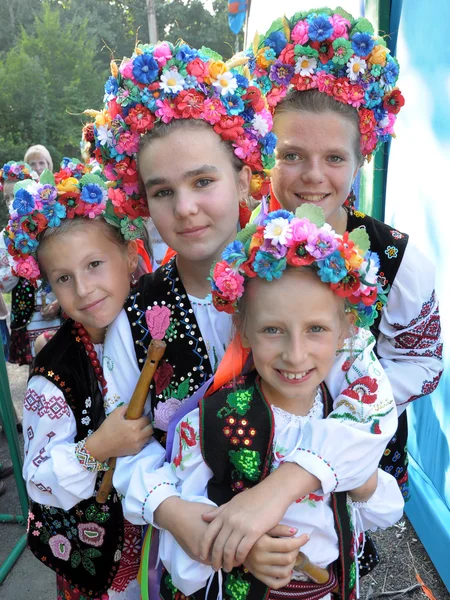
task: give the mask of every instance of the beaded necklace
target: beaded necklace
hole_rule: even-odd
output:
[[[107,391],[107,383],[105,379],[102,367],[98,358],[97,353],[90,339],[88,332],[80,322],[74,322],[74,328],[72,331],[75,336],[76,341],[83,344],[92,366],[97,379],[101,386],[102,390],[102,395],[106,397]]]

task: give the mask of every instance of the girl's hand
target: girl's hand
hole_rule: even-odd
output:
[[[112,457],[128,456],[138,454],[143,447],[149,442],[153,433],[153,429],[150,423],[149,418],[144,416],[135,420],[128,420],[124,418],[128,407],[125,405],[115,409],[95,432],[88,437],[85,444],[88,451],[96,460],[103,462]]]
[[[200,555],[200,545],[208,525],[201,517],[206,511],[211,509],[211,505],[195,502],[189,502],[174,496],[168,498],[161,503],[154,513],[154,521],[160,527],[169,531],[175,538],[177,542],[192,559],[205,564],[210,564],[210,562],[201,560]]]
[[[372,497],[375,492],[377,488],[378,482],[378,468],[369,479],[362,485],[349,492],[352,501],[357,502],[366,502]]]
[[[294,463],[284,463],[264,480],[252,488],[240,493],[226,504],[205,514],[202,518],[210,523],[202,541],[200,557],[202,562],[207,561],[210,557],[213,568],[217,570],[223,567],[228,573],[234,567],[243,563],[252,547],[260,537],[278,524],[282,519],[289,505],[298,498],[315,491],[321,486],[318,479]]]
[[[254,545],[248,555],[244,565],[256,578],[272,589],[280,589],[286,586],[291,580],[292,574],[298,554],[300,548],[309,540],[309,536],[305,534],[295,538],[290,538],[295,534],[289,526],[279,525],[262,536]]]

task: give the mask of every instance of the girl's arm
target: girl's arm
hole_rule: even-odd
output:
[[[303,427],[300,443],[294,452],[284,458],[284,463],[261,483],[205,516],[210,523],[202,544],[201,553],[202,560],[211,555],[213,565],[216,569],[223,565],[228,569],[244,561],[250,549],[261,536],[278,524],[290,504],[298,498],[321,489],[320,493],[325,494],[335,491],[348,491],[364,484],[375,471],[387,443],[395,433],[397,425],[397,417],[391,386],[373,351],[375,341],[369,332],[360,331],[359,336],[351,341],[351,347],[341,353],[326,381],[329,390],[334,400],[332,413],[324,420],[309,420]]]
[[[83,448],[75,443],[76,431],[76,423],[75,418],[62,393],[55,385],[43,377],[33,376],[29,383],[24,402],[23,426],[25,433],[25,452],[23,472],[29,496],[37,502],[67,510],[76,505],[80,500],[93,496],[97,476],[97,472],[86,462],[88,456],[94,461],[103,462],[106,458],[122,453],[137,452],[148,439],[148,427],[146,419],[132,423],[124,419],[125,407],[107,418],[98,430],[88,437]],[[112,444],[113,439],[121,441]],[[102,468],[99,464],[94,466]]]
[[[442,345],[439,308],[435,292],[435,272],[433,264],[409,241],[388,298],[388,302],[382,311],[377,349],[381,364],[385,370],[392,386],[399,416],[406,408],[408,403],[424,395],[432,392],[437,386],[443,369],[442,358]]]
[[[10,260],[9,261],[10,256],[7,251],[4,242],[2,232],[0,232],[0,293],[7,293],[11,291],[18,283],[19,279],[12,274]]]

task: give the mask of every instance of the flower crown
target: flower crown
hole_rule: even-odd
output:
[[[403,94],[395,87],[399,73],[398,61],[391,56],[383,38],[375,35],[371,23],[365,18],[354,19],[350,14],[340,8],[333,10],[325,8],[295,14],[290,20],[284,17],[276,20],[265,35],[255,37],[252,48],[247,51],[250,71],[266,95],[267,100],[273,111],[289,90],[304,91],[314,89],[327,94],[339,102],[355,107],[358,111],[362,154],[369,157],[394,133],[393,129],[397,114],[404,103]]]
[[[118,68],[114,61],[110,64],[112,73],[105,85],[105,109],[100,113],[93,111],[84,111],[95,118],[96,158],[103,166],[105,176],[118,186],[109,192],[116,208],[124,207],[129,202],[143,216],[148,216],[147,203],[140,197],[135,156],[138,150],[140,136],[151,131],[158,122],[168,123],[175,119],[198,119],[209,123],[223,139],[232,143],[235,154],[253,171],[252,191],[261,197],[267,190],[263,187],[266,177],[266,173],[274,164],[273,153],[277,138],[271,133],[272,118],[259,88],[251,83],[243,73],[244,69],[236,69],[247,60],[237,61],[236,65],[224,63],[220,55],[207,48],[195,49],[181,41],[174,45],[168,42],[162,42],[155,45],[138,45],[131,59],[124,59]]]
[[[37,180],[38,176],[36,172],[25,162],[20,162],[10,161],[4,165],[0,170],[0,191],[2,191],[4,183],[8,181],[12,181],[16,182],[25,180],[26,179],[30,179]]]
[[[39,244],[38,237],[45,229],[59,227],[63,220],[77,217],[94,218],[100,214],[109,224],[119,227],[125,239],[134,239],[138,236],[143,223],[141,218],[132,221],[120,219],[115,213],[111,202],[108,198],[108,186],[103,177],[90,172],[90,168],[78,161],[64,158],[60,172],[53,174],[47,170],[42,173],[39,182],[28,180],[22,183],[15,191],[9,222],[4,233],[6,246],[13,263],[12,270],[15,275],[28,279],[34,284],[40,276],[40,269],[35,257]]]
[[[369,251],[370,244],[367,232],[360,228],[342,236],[333,231],[325,221],[322,208],[303,204],[294,214],[285,210],[279,210],[263,215],[258,223],[251,223],[238,233],[236,240],[227,246],[222,254],[222,260],[214,265],[211,272],[213,303],[217,310],[232,313],[236,311],[238,300],[243,296],[245,280],[258,276],[268,281],[280,278],[287,267],[309,267],[314,269],[321,280],[329,285],[338,296],[345,298],[347,311],[355,314],[355,326],[368,328],[376,320],[377,312],[386,301],[385,293],[378,281],[379,259],[377,254]]]

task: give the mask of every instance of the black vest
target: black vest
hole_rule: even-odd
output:
[[[37,558],[86,595],[97,598],[108,590],[118,570],[123,544],[124,519],[120,498],[113,488],[105,504],[97,504],[94,496],[80,502],[68,511],[30,501],[30,508],[33,518],[29,520],[28,537],[28,546]],[[97,429],[105,418],[102,395],[94,372],[82,343],[76,339],[76,333],[73,329],[73,321],[69,319],[36,357],[30,376],[39,375],[45,377],[61,390],[76,419],[76,442],[85,438],[89,432]],[[95,494],[103,477],[103,473],[98,473]],[[46,460],[45,455],[40,460]]]
[[[219,505],[226,503],[238,493],[256,485],[268,475],[273,459],[272,453],[274,429],[273,414],[259,387],[255,371],[239,380],[236,386],[225,387],[200,402],[201,443],[203,458],[212,470],[213,475],[208,484],[208,497]],[[332,493],[332,506],[339,543],[340,556],[336,566],[343,600],[350,600],[355,584],[355,568],[352,543],[353,538],[351,521],[347,507],[347,492]],[[235,600],[262,600],[266,598],[269,590],[266,585],[259,581],[243,567],[239,567],[224,575],[223,590],[223,597]],[[174,588],[169,574],[165,572],[162,577],[160,595],[163,600],[172,600]],[[327,415],[332,409],[332,398],[323,384],[325,411]],[[216,597],[218,592],[218,578],[216,574],[210,590],[210,597]],[[206,591],[204,588],[190,597],[196,600],[204,600]]]

